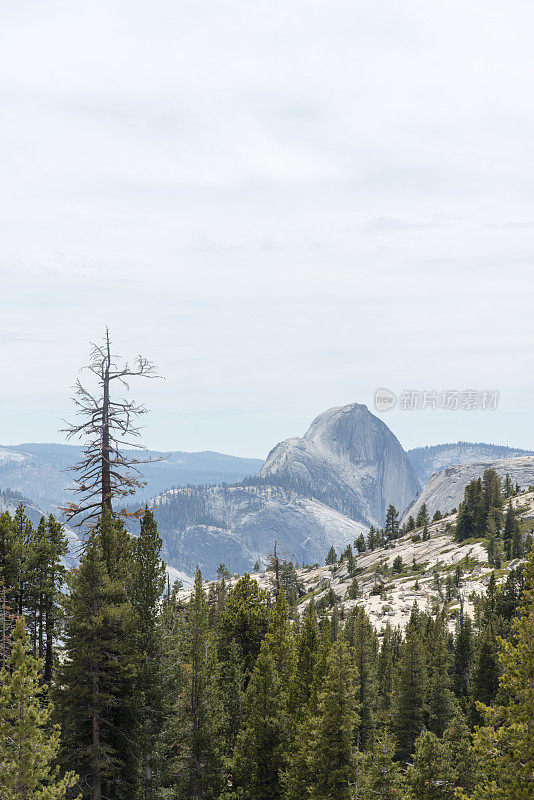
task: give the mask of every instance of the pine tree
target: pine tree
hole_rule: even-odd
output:
[[[416,529],[416,524],[413,516],[410,515],[406,524],[406,532],[408,533]]]
[[[381,712],[380,716],[383,722],[387,716],[391,705],[393,685],[394,661],[394,653],[393,634],[389,620],[385,628],[377,660],[377,676],[378,698],[378,706]]]
[[[503,530],[503,545],[506,557],[508,560],[512,558],[512,541],[516,525],[515,514],[511,502],[509,502],[506,511]]]
[[[466,790],[470,790],[474,787],[476,780],[476,761],[469,730],[462,712],[458,709],[445,730],[442,740],[448,749],[453,781],[455,788]]]
[[[490,704],[494,699],[498,691],[500,669],[498,655],[498,645],[491,624],[486,624],[478,637],[472,679],[472,695],[474,700]],[[477,720],[476,714],[473,720]]]
[[[398,513],[394,506],[391,504],[387,507],[385,522],[385,527],[384,529],[389,541],[396,539],[399,533],[399,528]]]
[[[50,724],[53,707],[47,700],[44,687],[40,683],[42,663],[31,655],[23,618],[19,618],[13,631],[13,644],[7,667],[0,672],[0,795],[3,800],[64,800],[68,791],[76,785],[78,777],[74,772],[68,772],[61,777],[56,761],[60,743],[60,728]]]
[[[34,535],[32,523],[26,515],[24,506],[21,502],[16,510],[13,520],[14,532],[14,545],[12,553],[12,562],[15,582],[12,584],[14,601],[13,606],[15,612],[21,617],[27,609],[29,568],[30,544]]]
[[[336,564],[338,559],[337,556],[334,546],[332,545],[329,550],[325,560],[325,564],[327,565],[331,565]]]
[[[187,611],[187,616],[182,635],[181,656],[184,661],[180,694],[172,701],[166,730],[164,734],[168,747],[164,765],[162,783],[169,788],[164,796],[177,800],[217,800],[222,789],[223,764],[222,759],[222,711],[218,694],[218,666],[214,636],[209,630],[207,599],[202,584],[202,575],[197,567],[193,592]]]
[[[534,549],[532,549],[527,567],[524,597],[520,618],[514,622],[514,638],[510,641],[500,641],[500,660],[503,672],[500,682],[503,700],[495,706],[480,705],[479,710],[484,718],[484,725],[474,732],[474,746],[481,771],[481,779],[469,796],[469,800],[531,800],[534,794]],[[467,800],[466,795],[462,795],[463,800]]]
[[[156,735],[161,723],[160,669],[161,642],[160,629],[157,624],[158,601],[162,594],[165,583],[165,566],[160,558],[162,544],[152,512],[146,509],[141,521],[140,535],[134,542],[133,576],[131,592],[133,610],[136,614],[136,647],[139,663],[137,687],[138,707],[141,731],[141,746],[144,768],[143,784],[145,800],[150,800],[153,795],[153,755]]]
[[[430,731],[422,731],[415,744],[415,752],[413,762],[406,770],[406,782],[409,792],[410,799],[417,800],[454,800],[454,787],[452,769],[450,761],[450,754],[446,744]]]
[[[63,563],[63,559],[69,548],[67,537],[63,527],[51,514],[46,523],[45,538],[44,581],[43,590],[45,653],[44,669],[43,678],[44,682],[51,682],[53,667],[53,646],[57,636],[57,622],[61,614],[62,590],[66,581],[67,571]]]
[[[360,748],[365,750],[374,733],[376,709],[378,705],[376,671],[376,658],[378,649],[375,632],[372,625],[363,608],[357,608],[351,614],[345,625],[344,632],[344,637],[349,647],[349,652],[359,678],[358,684],[359,688],[357,698],[360,720],[356,730],[356,737]]]
[[[426,503],[423,503],[420,508],[417,515],[416,520],[416,526],[417,528],[421,527],[428,526],[430,521],[427,507]]]
[[[297,643],[296,666],[293,679],[292,698],[292,707],[297,717],[303,716],[315,688],[314,682],[319,654],[319,637],[316,614],[313,607],[306,610],[303,623]],[[316,708],[316,695],[314,701],[314,711]]]
[[[504,491],[505,497],[510,498],[514,493],[514,488],[509,474],[507,473],[505,477],[504,486]]]
[[[310,796],[312,800],[353,800],[351,786],[354,781],[355,760],[354,741],[355,727],[358,723],[357,704],[357,678],[356,671],[351,662],[346,644],[339,640],[333,645],[327,660],[327,671],[324,681],[324,687],[319,696],[318,712],[311,740],[309,744],[311,749],[309,761],[312,779]]]
[[[137,773],[135,766],[137,753],[135,739],[136,721],[134,705],[135,695],[135,660],[133,652],[133,614],[122,579],[126,566],[119,557],[111,566],[115,575],[110,577],[102,544],[106,540],[108,552],[118,554],[113,542],[116,523],[108,515],[89,539],[77,573],[73,577],[70,594],[66,600],[67,618],[65,634],[65,657],[59,671],[58,690],[58,709],[64,730],[63,759],[66,765],[76,765],[84,800],[100,800],[105,797],[114,800],[130,800],[135,788]]]
[[[465,698],[469,695],[469,680],[473,654],[473,642],[472,623],[470,617],[461,614],[458,620],[454,642],[453,661],[453,686],[456,697]]]
[[[519,521],[516,519],[514,523],[511,545],[511,557],[515,559],[523,557],[525,551],[525,547],[523,541],[520,528]]]
[[[275,665],[282,689],[287,695],[285,702],[289,702],[289,692],[294,680],[297,656],[292,631],[292,627],[289,617],[289,608],[284,590],[281,588],[277,596],[276,601],[271,610],[269,628],[267,639],[268,645]]]
[[[401,760],[406,761],[413,751],[415,741],[422,730],[425,711],[425,702],[427,694],[427,680],[425,655],[421,639],[414,625],[409,625],[407,631],[401,657],[397,665],[393,715],[398,746],[398,755]]]
[[[223,658],[227,656],[229,644],[233,640],[235,641],[245,670],[244,680],[248,680],[259,652],[262,640],[267,630],[267,593],[259,588],[256,580],[245,574],[235,585],[228,596],[222,617],[220,628],[219,647],[220,653]]]
[[[428,705],[428,728],[440,738],[455,711],[455,699],[451,689],[450,668],[450,657],[447,640],[447,632],[443,618],[439,617],[435,619],[433,635],[430,644],[429,682]]]
[[[399,765],[395,760],[396,743],[385,726],[382,731],[373,740],[369,749],[362,754],[357,754],[356,777],[356,783],[354,795],[355,800],[399,800],[402,783],[402,773]]]
[[[241,787],[247,800],[280,800],[282,793],[281,775],[285,764],[285,754],[288,736],[288,722],[284,700],[274,662],[267,642],[263,642],[246,692],[244,727],[238,737],[235,754],[235,770],[238,782]]]

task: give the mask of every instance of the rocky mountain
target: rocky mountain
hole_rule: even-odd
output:
[[[159,531],[164,543],[164,558],[172,565],[192,575],[197,564],[206,576],[214,576],[221,561],[232,571],[250,571],[257,560],[264,567],[276,539],[283,557],[301,563],[323,562],[325,555],[332,544],[341,551],[368,528],[317,500],[274,486],[235,486],[203,489],[179,489],[168,492],[155,500],[154,509]]]
[[[485,470],[491,468],[504,478],[508,473],[513,483],[525,489],[534,484],[534,456],[521,456],[523,457],[480,461],[475,463],[450,466],[432,476],[417,499],[407,508],[403,516],[402,522],[406,521],[411,514],[415,518],[422,504],[426,503],[430,516],[438,509],[443,513],[458,507],[464,496],[464,489],[471,480],[482,476]]]
[[[534,455],[534,451],[525,450],[504,446],[485,443],[474,443],[459,441],[461,442],[415,448],[406,452],[422,485],[424,485],[433,474],[449,466],[469,463],[518,457],[528,455]]]
[[[388,428],[363,405],[351,404],[324,412],[314,420],[304,437],[290,439],[277,445],[270,453],[258,476],[239,485],[201,489],[180,489],[165,493],[155,500],[155,513],[169,563],[185,571],[192,571],[198,562],[205,574],[213,576],[221,561],[234,571],[250,570],[256,561],[264,565],[276,539],[280,548],[294,561],[307,563],[322,562],[331,544],[341,551],[371,525],[383,525],[387,504],[392,503],[401,510],[417,496],[420,487],[412,467],[398,441]]]
[[[322,563],[331,544],[339,553],[372,525],[382,527],[388,503],[414,514],[424,501],[432,512],[438,508],[443,512],[459,505],[466,483],[494,464],[503,475],[509,472],[513,480],[523,486],[534,484],[534,455],[494,462],[493,455],[503,449],[492,445],[460,443],[413,450],[408,456],[387,426],[364,406],[356,403],[326,410],[313,421],[304,436],[285,440],[272,449],[263,465],[256,459],[242,459],[215,453],[171,453],[166,460],[144,465],[144,473],[149,485],[134,499],[135,507],[151,498],[164,544],[164,556],[173,575],[186,579],[199,563],[206,576],[212,577],[221,561],[232,571],[251,570],[256,561],[264,566],[276,540],[282,553],[297,563]],[[29,510],[36,517],[54,511],[65,501],[70,466],[80,458],[81,448],[61,445],[29,444],[16,447],[0,447],[0,490],[9,488],[33,499]],[[447,468],[431,478],[421,494],[414,464],[422,475],[443,462]],[[475,464],[449,466],[449,459],[473,460],[477,456]],[[132,532],[137,533],[138,522],[132,522]],[[68,532],[76,547],[76,533]],[[478,458],[479,452],[488,453],[488,458]],[[12,497],[10,508],[17,506]]]
[[[330,506],[367,525],[383,525],[386,509],[390,503],[402,511],[420,492],[420,485],[414,470],[398,440],[385,424],[370,412],[365,405],[355,403],[330,409],[317,416],[303,437],[289,439],[280,443],[271,451],[259,473],[259,478],[283,486],[309,488],[310,493]]]
[[[80,459],[82,452],[80,447],[67,445],[34,443],[15,446],[0,446],[0,489],[11,489],[31,498],[47,513],[57,513],[57,507],[64,505],[66,500],[71,499],[67,489],[71,479],[69,468]],[[131,451],[139,457],[165,458],[163,460],[143,465],[143,475],[148,484],[136,494],[136,502],[146,501],[170,487],[194,484],[216,484],[224,482],[232,483],[257,472],[262,464],[262,460],[236,457],[209,451],[188,453],[179,451],[164,453],[153,451]]]
[[[415,601],[420,609],[435,613],[438,608],[444,609],[450,630],[453,630],[460,611],[460,596],[463,600],[463,611],[473,617],[473,593],[485,593],[493,567],[488,564],[487,551],[483,541],[459,543],[454,541],[452,533],[456,515],[449,516],[429,526],[429,541],[421,540],[421,531],[414,531],[384,547],[356,556],[355,571],[359,592],[356,598],[350,590],[353,580],[346,562],[329,566],[319,565],[297,569],[295,575],[299,590],[298,610],[300,614],[313,597],[316,607],[330,613],[334,610],[329,598],[333,593],[338,610],[345,618],[355,606],[362,606],[377,630],[381,631],[388,622],[393,627],[406,625]],[[534,492],[528,492],[512,499],[526,534],[534,528]],[[251,574],[261,587],[272,592],[274,587],[273,571],[262,571]],[[445,589],[448,576],[452,578],[459,565],[461,576],[460,586],[448,602]],[[520,563],[517,559],[507,562],[496,574],[498,584],[504,581],[509,571]],[[393,562],[400,557],[402,566],[399,572],[392,571]],[[186,601],[190,593],[186,589],[179,594]],[[237,580],[237,575],[228,581],[232,587]],[[210,582],[205,581],[205,588],[209,590]]]

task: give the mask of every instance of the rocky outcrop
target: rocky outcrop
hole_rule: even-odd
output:
[[[422,504],[425,503],[431,516],[437,509],[443,513],[458,507],[464,496],[465,487],[474,479],[481,477],[486,469],[494,469],[503,479],[508,473],[513,483],[525,489],[534,484],[534,456],[523,456],[518,458],[511,458],[496,460],[487,460],[469,464],[450,466],[432,476],[417,499],[410,505],[403,516],[404,523],[411,514],[415,518]]]
[[[336,603],[341,619],[346,618],[357,607],[363,608],[378,632],[383,631],[386,625],[406,627],[415,602],[420,610],[436,615],[438,611],[445,614],[449,630],[454,631],[460,611],[460,599],[464,613],[473,617],[475,613],[474,594],[485,594],[494,567],[488,563],[487,549],[483,542],[456,542],[453,537],[454,515],[429,525],[429,539],[424,541],[413,532],[381,548],[356,556],[358,596],[350,591],[354,578],[349,572],[347,562],[330,566],[307,567],[298,569],[295,574],[299,589],[298,613],[302,614],[312,596],[318,609],[332,590],[336,596]],[[518,509],[520,518],[532,519],[534,515],[534,491],[512,498],[512,504]],[[457,564],[460,568],[461,582],[459,591],[453,591],[451,599],[447,601],[445,590],[447,579],[454,571]],[[257,572],[252,576],[263,589],[273,592],[273,572]],[[518,566],[523,560],[514,560],[504,563],[496,577],[497,583],[504,582],[510,570]],[[402,569],[399,574],[391,569],[395,561],[401,559]],[[185,589],[180,595],[180,599],[187,600],[191,592]],[[333,610],[333,605],[323,607],[329,615]],[[232,586],[238,581],[235,576],[228,583]],[[385,565],[389,570],[386,578],[383,573]]]
[[[518,457],[528,455],[534,455],[533,451],[525,450],[487,443],[473,443],[461,441],[456,443],[443,444],[416,448],[406,452],[420,481],[424,485],[433,474],[444,469],[449,466]]]
[[[367,525],[383,525],[387,506],[391,503],[402,512],[420,491],[420,484],[411,464],[398,440],[385,424],[363,405],[355,403],[326,410],[315,419],[304,436],[283,441],[272,450],[258,476],[288,486],[306,485],[322,501]]]
[[[364,526],[313,498],[306,498],[278,487],[264,486],[260,487],[214,487],[203,490],[173,489],[155,500],[154,511],[164,543],[164,558],[172,565],[191,575],[198,564],[207,577],[213,577],[220,563],[224,562],[231,571],[250,571],[257,560],[264,567],[276,539],[281,558],[302,563],[322,563],[331,545],[339,552],[366,530]]]

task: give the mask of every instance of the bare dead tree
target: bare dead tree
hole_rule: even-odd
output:
[[[70,490],[78,494],[77,502],[70,502],[62,510],[67,520],[79,527],[93,523],[105,512],[118,516],[113,507],[113,499],[126,497],[145,485],[138,465],[161,459],[132,457],[124,448],[133,447],[139,450],[147,450],[140,442],[141,430],[136,423],[138,418],[147,412],[146,407],[132,400],[111,398],[111,389],[115,384],[129,391],[129,379],[133,377],[158,378],[153,364],[141,355],[137,356],[131,367],[121,356],[112,355],[109,333],[107,327],[103,345],[91,343],[90,363],[81,369],[90,372],[97,379],[98,391],[91,392],[77,379],[73,401],[81,421],[77,424],[69,424],[61,431],[67,434],[67,439],[78,438],[85,441],[83,457],[72,469],[75,474],[74,485]],[[126,514],[123,508],[118,514]]]

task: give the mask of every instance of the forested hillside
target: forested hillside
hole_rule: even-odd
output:
[[[433,607],[412,606],[404,631],[385,620],[373,626],[360,602],[347,609],[331,586],[311,593],[303,605],[295,566],[273,554],[269,580],[262,585],[248,575],[233,581],[222,564],[217,579],[206,586],[198,569],[193,592],[185,599],[179,585],[165,585],[160,539],[151,511],[144,513],[134,539],[120,521],[105,514],[87,540],[79,567],[68,572],[61,564],[67,545],[61,526],[51,517],[33,526],[22,508],[0,516],[0,573],[3,589],[3,638],[0,702],[0,786],[2,797],[183,800],[310,800],[392,798],[403,800],[488,800],[526,800],[532,797],[534,677],[534,549],[526,563],[521,557],[531,543],[529,532],[503,494],[496,474],[468,487],[453,534],[460,544],[479,537],[492,551],[494,569],[484,592],[470,597],[471,614],[462,601],[451,628],[449,596],[462,597],[463,573],[452,570],[450,587],[436,579]],[[360,551],[349,548],[340,560],[353,575],[347,592],[358,601],[365,552],[395,543],[400,534],[392,513],[387,528],[370,534]],[[422,518],[413,535],[427,536],[429,521]],[[336,569],[337,555],[331,552],[327,561]]]

